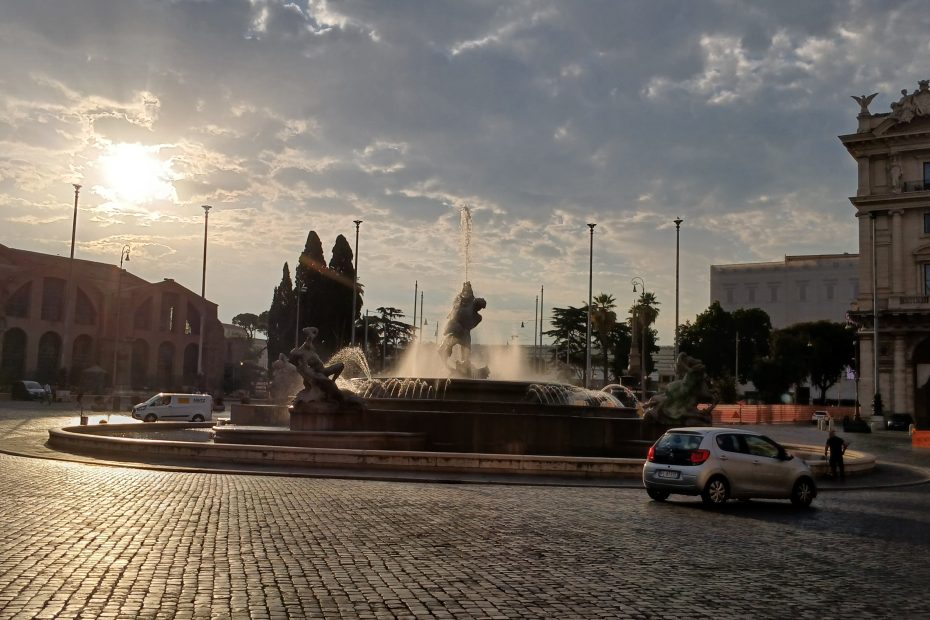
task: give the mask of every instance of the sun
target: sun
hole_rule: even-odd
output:
[[[159,200],[178,201],[173,181],[177,178],[171,168],[171,159],[164,160],[160,155],[160,147],[126,143],[110,144],[106,150],[97,160],[102,172],[104,184],[97,188],[99,193],[110,201],[129,203],[139,205]]]

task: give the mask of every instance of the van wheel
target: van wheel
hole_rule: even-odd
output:
[[[707,506],[717,507],[721,506],[727,501],[729,493],[727,482],[722,476],[715,476],[709,480],[701,494],[703,503]]]
[[[197,414],[192,417],[192,421],[195,422],[203,422],[204,420],[204,416]]]
[[[144,418],[145,423],[146,422],[156,422],[158,417],[154,414],[149,413]]]

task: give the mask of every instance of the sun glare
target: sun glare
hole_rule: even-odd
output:
[[[171,169],[171,160],[161,160],[158,146],[152,147],[136,144],[122,143],[110,145],[105,153],[99,157],[98,162],[103,173],[104,185],[97,188],[100,194],[112,202],[126,202],[138,205],[160,200],[178,201],[173,182],[176,176]]]

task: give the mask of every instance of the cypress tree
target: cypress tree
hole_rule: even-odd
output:
[[[268,312],[268,359],[270,364],[277,359],[280,353],[287,353],[294,346],[295,320],[295,306],[296,302],[288,265],[285,261],[283,268],[282,279],[280,283],[274,290],[271,306]]]

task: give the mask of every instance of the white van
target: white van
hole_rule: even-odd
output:
[[[204,422],[203,421],[212,420],[212,396],[204,394],[159,393],[146,401],[135,405],[132,409],[132,417],[147,422],[154,422],[159,420]]]

